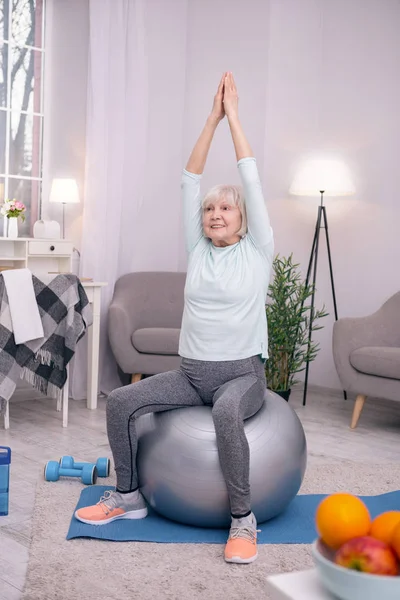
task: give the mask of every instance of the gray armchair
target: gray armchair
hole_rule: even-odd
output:
[[[369,316],[358,318],[342,318],[335,322],[333,329],[333,356],[339,378],[343,388],[347,391],[357,394],[351,422],[352,430],[356,427],[367,396],[378,398],[385,398],[395,400],[400,400],[400,291],[386,301],[379,310]]]
[[[140,380],[143,375],[151,375],[179,368],[180,360],[178,353],[179,338],[184,302],[184,290],[186,273],[166,272],[138,272],[121,276],[116,283],[108,317],[108,332],[110,344],[117,363],[122,372],[132,375],[132,382]]]

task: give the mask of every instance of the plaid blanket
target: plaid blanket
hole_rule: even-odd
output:
[[[70,274],[42,277],[42,281],[32,274],[34,289],[44,332],[43,338],[16,345],[12,328],[12,323],[6,288],[2,275],[0,273],[0,414],[4,413],[7,402],[14,392],[18,379],[23,378],[45,395],[56,397],[59,390],[64,386],[67,376],[66,367],[74,355],[76,345],[92,321],[92,312],[84,289],[79,279],[74,275]]]

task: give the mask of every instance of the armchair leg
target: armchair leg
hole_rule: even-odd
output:
[[[355,429],[357,425],[360,416],[366,399],[365,395],[360,394],[356,397],[351,423],[351,429]]]
[[[132,374],[131,381],[131,383],[135,383],[140,381],[142,377],[142,374],[139,374],[135,373],[137,374]]]

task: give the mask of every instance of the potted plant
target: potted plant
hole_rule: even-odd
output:
[[[273,279],[269,286],[266,310],[268,325],[269,357],[266,363],[267,387],[288,400],[292,385],[298,382],[295,375],[305,369],[307,362],[311,362],[316,358],[319,348],[319,344],[315,342],[309,342],[309,329],[311,321],[311,332],[317,331],[323,327],[317,321],[327,315],[324,306],[321,310],[312,309],[309,301],[313,293],[313,285],[302,280],[298,264],[293,263],[292,253],[288,258],[277,255],[273,263]]]

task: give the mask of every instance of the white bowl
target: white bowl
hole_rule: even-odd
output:
[[[312,554],[316,568],[322,583],[327,590],[342,600],[400,600],[400,576],[389,576],[368,574],[345,568],[333,562],[335,553],[326,546],[320,540],[316,540],[312,545]]]

